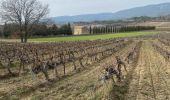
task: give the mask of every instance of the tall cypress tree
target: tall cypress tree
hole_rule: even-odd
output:
[[[89,33],[92,34],[92,27],[90,25],[89,29]]]
[[[67,32],[68,35],[72,35],[73,34],[72,31],[71,25],[72,24],[68,23],[68,25],[67,29],[68,27]]]
[[[5,37],[9,37],[11,35],[9,26],[6,22],[3,29],[3,34]]]

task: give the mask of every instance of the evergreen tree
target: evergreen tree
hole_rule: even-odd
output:
[[[51,35],[58,35],[59,33],[58,28],[54,23],[51,29]]]
[[[72,24],[68,23],[67,31],[67,35],[72,35],[73,34],[72,31],[71,25]]]
[[[12,34],[10,30],[10,26],[6,23],[5,22],[3,31],[4,37],[8,37]]]
[[[90,25],[89,29],[89,33],[92,34],[92,27]]]

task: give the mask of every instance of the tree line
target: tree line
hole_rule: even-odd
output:
[[[155,26],[112,26],[98,27],[92,27],[90,26],[89,30],[90,34],[94,34],[107,33],[111,33],[126,32],[138,31],[151,30],[155,30]]]
[[[29,35],[28,35],[29,37],[44,36],[49,36],[64,35],[72,35],[72,31],[70,23],[60,26],[54,25],[56,24],[50,25],[48,25],[44,23],[45,24],[41,23],[43,24],[37,24],[31,27],[33,28],[30,30],[29,31]],[[3,37],[7,38],[12,37],[16,38],[17,37],[19,38],[21,35],[20,30],[19,32],[17,24],[9,24],[5,23],[2,34]]]

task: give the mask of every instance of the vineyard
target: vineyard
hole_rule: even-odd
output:
[[[109,39],[103,40],[89,40],[74,42],[41,43],[28,43],[26,44],[10,42],[1,42],[0,45],[0,100],[18,99],[29,100],[99,100],[170,100],[170,71],[169,67],[170,53],[170,34],[158,34],[152,36],[134,37]],[[106,67],[111,66],[114,70],[113,75],[113,79],[108,79],[102,78],[105,72]],[[124,61],[125,66],[117,67],[118,61],[117,56],[123,63]]]

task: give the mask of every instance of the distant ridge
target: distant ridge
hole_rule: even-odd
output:
[[[140,7],[133,8],[119,11],[114,13],[104,13],[92,14],[88,14],[72,16],[62,16],[49,18],[52,20],[56,23],[60,23],[77,22],[83,21],[84,22],[96,21],[109,20],[113,20],[124,19],[134,17],[144,16],[153,17],[164,16],[170,14],[170,2],[166,3],[151,5]]]

